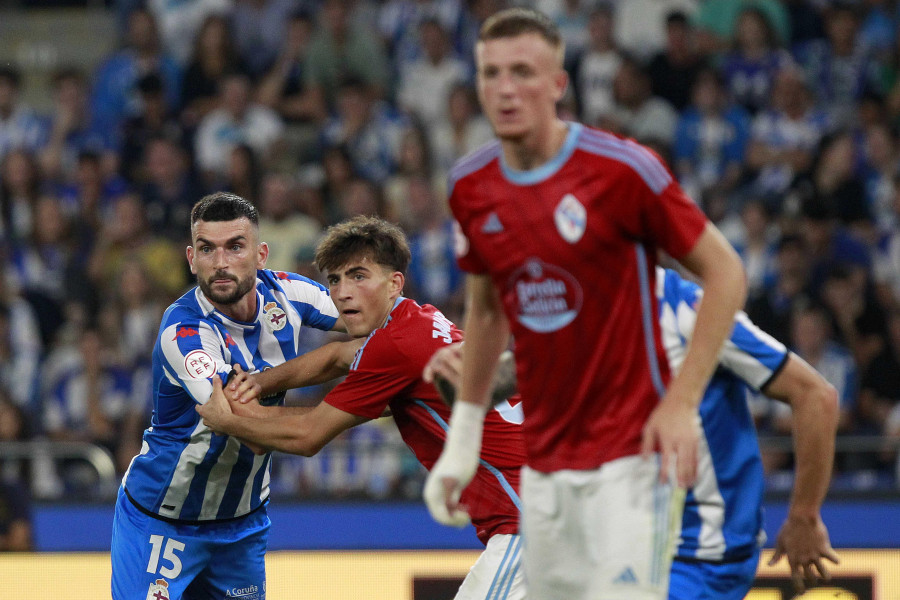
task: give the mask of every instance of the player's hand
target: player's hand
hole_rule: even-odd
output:
[[[194,407],[203,419],[203,423],[212,430],[217,433],[224,433],[222,428],[226,426],[227,419],[233,415],[231,407],[224,394],[221,380],[217,374],[214,374],[212,378],[213,391],[206,403],[202,405],[199,404]]]
[[[831,576],[825,564],[825,559],[835,564],[839,564],[839,557],[831,546],[827,529],[818,514],[813,518],[803,518],[789,516],[778,533],[774,553],[768,564],[773,566],[783,557],[787,557],[794,589],[798,594],[802,594],[805,590],[821,581],[829,581]]]
[[[442,348],[433,354],[431,358],[424,368],[422,377],[426,382],[433,383],[446,404],[452,406],[456,396],[456,390],[460,384],[462,368],[462,343],[456,343]]]
[[[474,475],[475,468],[471,468],[471,473],[467,475],[469,467],[453,460],[448,458],[445,451],[432,469],[427,478],[423,494],[424,500],[432,516],[437,522],[454,527],[463,527],[470,523],[470,517],[466,509],[459,502],[461,494]],[[477,455],[475,463],[477,468]]]
[[[672,398],[667,395],[653,411],[643,429],[641,454],[647,459],[657,449],[660,454],[660,481],[664,483],[668,481],[673,465],[677,478],[677,486],[685,488],[690,487],[695,482],[697,467],[697,450],[700,431],[699,414],[688,403]]]
[[[440,457],[431,470],[426,481],[423,495],[426,504],[433,518],[443,524],[459,527],[464,526],[470,522],[470,518],[465,508],[459,504],[461,493],[473,478],[477,469],[480,453],[485,407],[460,400],[454,406],[444,447]]]
[[[255,377],[243,370],[240,364],[233,365],[234,376],[229,381],[226,394],[229,401],[246,404],[254,400],[259,401],[262,390]]]

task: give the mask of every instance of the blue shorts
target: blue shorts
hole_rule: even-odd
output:
[[[669,586],[669,600],[743,600],[750,590],[754,581],[761,551],[757,550],[751,557],[743,561],[730,563],[692,562],[681,561],[676,558],[672,563]]]
[[[111,546],[112,580],[112,599],[117,600],[151,599],[157,600],[233,598],[243,600],[265,600],[265,559],[270,522],[264,506],[244,518],[218,523],[199,525],[175,524],[148,516],[135,507],[120,486],[115,510]]]

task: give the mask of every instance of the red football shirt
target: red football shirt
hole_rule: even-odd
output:
[[[373,332],[358,352],[347,378],[326,396],[325,402],[343,411],[368,418],[378,418],[389,407],[403,439],[424,466],[429,470],[441,455],[451,410],[442,401],[433,385],[422,381],[421,374],[432,354],[445,345],[462,340],[464,334],[431,305],[420,306],[410,299],[400,298],[391,313],[385,326]],[[472,482],[461,495],[461,502],[467,507],[479,538],[484,544],[495,533],[518,533],[519,497],[519,470],[526,460],[520,417],[504,402],[504,414],[496,410],[490,411],[485,420],[480,465]]]
[[[678,259],[690,251],[703,231],[707,220],[652,151],[634,142],[570,122],[568,137],[556,158],[532,171],[513,171],[503,163],[499,142],[493,142],[460,161],[451,172],[450,206],[462,232],[456,244],[459,263],[465,271],[490,275],[499,293],[514,336],[519,390],[523,399],[528,466],[546,473],[563,469],[593,469],[610,460],[639,453],[642,427],[664,392],[669,375],[656,317],[655,264],[658,247]]]

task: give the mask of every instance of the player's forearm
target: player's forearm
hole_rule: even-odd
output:
[[[466,340],[464,345],[460,391],[460,400],[483,406],[488,406],[499,358],[508,345],[509,333],[509,325],[495,292],[491,286],[491,282],[482,276],[470,288],[468,302],[469,309],[465,320]]]
[[[279,416],[265,418],[243,417],[235,415],[225,421],[218,429],[220,433],[225,433],[272,451],[276,450],[281,452],[311,456],[317,452],[325,443],[320,444],[309,427],[305,427],[305,419],[302,413],[279,407],[271,411]]]
[[[746,298],[746,283],[740,259],[732,252],[721,256],[721,264],[713,265],[705,269],[703,273],[704,294],[699,306],[693,335],[682,368],[670,385],[669,395],[681,398],[698,406],[710,378],[718,362],[718,356],[724,342],[730,335],[734,327],[734,318],[738,310],[742,308]]]
[[[306,353],[274,368],[267,369],[255,375],[257,383],[261,386],[263,397],[289,389],[320,384],[347,374],[349,364],[344,360],[341,342],[332,342],[312,351]]]
[[[822,385],[806,388],[801,397],[792,399],[793,421],[793,440],[795,455],[795,476],[789,508],[789,517],[808,519],[817,519],[829,486],[833,464],[836,431],[838,422],[838,410],[837,393],[834,388],[822,380]]]

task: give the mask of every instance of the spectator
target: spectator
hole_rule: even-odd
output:
[[[625,53],[645,63],[664,48],[666,39],[666,16],[675,11],[680,11],[688,15],[694,15],[701,0],[631,0],[626,2],[615,1],[615,38],[617,46]]]
[[[437,187],[439,178],[432,178],[432,168],[424,132],[420,127],[409,127],[404,133],[402,138],[397,171],[384,183],[385,211],[386,219],[403,227],[407,232],[414,228],[416,221],[410,209],[410,183],[413,177],[421,178]]]
[[[302,0],[237,0],[232,15],[232,30],[236,48],[243,63],[247,66],[251,78],[256,79],[271,68],[283,46],[286,38],[289,19]],[[311,4],[311,0],[306,0],[303,4]]]
[[[54,106],[48,143],[41,149],[40,162],[44,176],[51,181],[66,181],[74,175],[78,158],[84,152],[92,152],[100,156],[103,173],[110,174],[118,170],[117,140],[114,132],[103,127],[92,119],[89,111],[87,82],[83,73],[77,69],[62,68],[53,75]]]
[[[329,224],[336,223],[357,215],[382,215],[382,199],[380,186],[364,178],[355,177],[349,181],[344,191],[337,199],[337,204],[334,208],[335,212]]]
[[[8,152],[0,161],[0,240],[14,243],[26,237],[32,228],[34,206],[41,192],[41,179],[37,162],[34,154],[24,149],[18,149]]]
[[[324,0],[320,13],[319,27],[310,44],[308,55],[307,85],[322,95],[329,108],[334,107],[341,81],[347,78],[354,78],[364,81],[371,89],[374,97],[385,98],[389,85],[389,59],[380,42],[371,32],[351,25],[349,13],[350,9],[348,0]]]
[[[866,205],[878,230],[885,231],[900,225],[900,220],[897,219],[892,206],[894,194],[894,176],[898,163],[898,149],[896,136],[887,124],[887,119],[882,118],[865,128],[863,143],[862,177],[865,187]]]
[[[630,58],[623,61],[614,79],[613,88],[614,105],[612,110],[601,122],[601,126],[634,138],[641,143],[658,144],[667,150],[673,143],[678,114],[668,102],[652,94],[651,82],[647,73],[637,62]]]
[[[148,143],[155,137],[167,137],[184,143],[184,131],[176,118],[177,110],[167,102],[159,76],[152,73],[141,78],[136,84],[141,100],[139,114],[128,119],[124,125],[124,140],[121,153],[120,172],[133,186],[145,180],[146,174],[142,172],[142,160]]]
[[[793,62],[789,53],[780,47],[778,36],[763,10],[749,5],[740,12],[737,19],[735,35],[732,50],[725,55],[720,69],[724,76],[727,89],[733,100],[755,115],[768,104],[776,76],[780,71],[791,66]]]
[[[321,143],[323,147],[346,146],[352,163],[354,172],[376,183],[383,183],[396,168],[401,137],[406,123],[403,117],[392,113],[388,106],[374,100],[375,92],[361,80],[349,79],[342,82],[338,95],[337,112],[325,125],[321,133]]]
[[[796,306],[810,297],[810,259],[803,239],[793,235],[784,235],[777,244],[774,265],[774,272],[762,290],[758,291],[757,295],[748,299],[747,312],[752,320],[778,340],[787,343],[790,339],[790,318]]]
[[[536,8],[548,16],[558,29],[562,37],[565,47],[564,66],[570,73],[576,60],[586,49],[588,45],[588,28],[589,10],[593,2],[589,0],[538,0]]]
[[[149,229],[140,198],[132,193],[121,197],[117,200],[110,218],[105,221],[99,236],[99,241],[90,258],[89,269],[91,278],[107,298],[115,294],[114,286],[121,278],[126,265],[131,262],[139,262],[148,273],[152,285],[170,297],[177,297],[187,288],[188,278],[184,269],[180,268],[183,249],[175,246],[173,242],[159,236]]]
[[[573,79],[575,84],[577,102],[582,116],[586,123],[595,124],[612,111],[614,105],[613,92],[613,82],[622,62],[622,57],[616,47],[613,37],[613,26],[614,14],[611,6],[603,5],[591,12],[588,21],[588,43],[574,68],[575,75]]]
[[[46,142],[47,130],[46,123],[28,106],[20,102],[19,98],[21,82],[21,73],[15,68],[6,65],[0,67],[0,161],[10,151],[14,149],[20,149],[33,152],[38,150]]]
[[[771,223],[770,215],[765,202],[757,199],[750,199],[744,203],[740,211],[743,234],[740,239],[732,242],[741,258],[746,272],[748,285],[748,298],[754,298],[764,293],[764,289],[767,282],[774,274],[775,270],[776,251],[775,242],[776,232]]]
[[[47,394],[44,399],[43,425],[49,439],[60,441],[83,441],[102,445],[117,456],[117,447],[121,440],[119,433],[124,420],[131,410],[131,404],[137,403],[146,408],[145,400],[134,388],[134,380],[130,372],[118,364],[114,348],[98,329],[89,329],[80,333],[77,358],[66,368],[60,369],[56,376],[47,382]],[[79,459],[62,460],[60,475],[69,491],[83,493],[96,482]]]
[[[297,190],[290,176],[274,172],[266,175],[263,180],[261,197],[259,205],[260,211],[259,225],[260,231],[260,238],[267,241],[269,248],[268,267],[276,270],[298,272],[296,268],[301,256],[308,256],[310,248],[314,248],[322,231],[320,223],[312,217],[298,210],[296,200]]]
[[[263,170],[260,164],[260,160],[253,148],[246,144],[239,144],[231,150],[229,158],[228,168],[224,178],[221,183],[222,188],[246,199],[254,205],[258,204],[259,198],[259,188]]]
[[[219,93],[220,107],[210,113],[200,122],[195,141],[197,162],[207,182],[212,184],[224,177],[228,169],[231,152],[237,145],[246,144],[260,156],[264,164],[274,161],[282,147],[284,124],[274,111],[252,101],[252,90],[249,78],[241,73],[231,73],[221,80]]]
[[[426,20],[421,25],[421,43],[423,51],[420,57],[411,62],[401,73],[397,99],[400,107],[415,116],[426,129],[431,129],[447,119],[447,101],[450,91],[455,84],[468,81],[470,77],[466,63],[451,54],[451,44],[447,33],[437,20]]]
[[[796,51],[797,60],[804,70],[818,104],[827,112],[834,123],[843,126],[853,126],[855,119],[854,108],[867,91],[880,91],[878,66],[869,51],[859,40],[859,17],[855,6],[842,0],[831,4],[825,11],[826,39],[812,40]]]
[[[7,275],[5,267],[0,263],[0,390],[0,396],[5,401],[10,401],[21,410],[31,414],[35,412],[38,399],[38,389],[43,348],[38,319],[31,305],[11,290],[6,282]]]
[[[146,4],[155,17],[158,24],[163,45],[171,54],[180,66],[185,67],[190,61],[191,50],[200,29],[207,18],[212,15],[223,16],[229,14],[234,4],[234,0],[181,0],[177,2],[172,2],[168,0],[147,0]]]
[[[193,45],[182,83],[182,95],[180,101],[182,123],[189,129],[194,129],[203,118],[219,106],[218,92],[222,79],[227,75],[234,72],[247,72],[233,45],[227,18],[220,14],[212,14],[203,21]]]
[[[825,113],[815,108],[812,96],[801,73],[796,69],[789,67],[779,71],[773,86],[770,106],[755,116],[751,126],[751,137],[747,150],[746,165],[752,177],[751,192],[768,199],[775,209],[779,210],[783,195],[793,181],[795,176],[810,169],[817,146],[829,127],[829,122]]]
[[[699,72],[693,91],[691,104],[680,116],[676,127],[675,140],[672,153],[676,173],[682,185],[696,198],[702,198],[710,192],[729,193],[737,187],[742,177],[745,152],[750,130],[750,117],[744,109],[729,101],[719,75],[710,68]]]
[[[664,49],[653,56],[647,68],[652,82],[652,93],[669,102],[677,111],[683,111],[690,101],[692,89],[697,76],[706,61],[697,51],[692,27],[686,14],[678,10],[666,16],[666,43]]]
[[[785,6],[779,0],[701,0],[699,7],[693,17],[693,22],[698,32],[701,51],[706,54],[718,54],[726,51],[734,37],[738,17],[741,11],[749,6],[763,12],[776,34],[780,43],[785,43],[790,36],[791,24]]]
[[[838,264],[827,274],[821,293],[823,303],[829,309],[832,319],[832,329],[835,339],[850,350],[861,374],[872,364],[872,360],[885,349],[887,325],[884,312],[875,299],[869,279],[867,270],[859,266],[853,266]]]
[[[45,195],[36,203],[32,230],[28,238],[11,249],[8,276],[14,287],[33,308],[38,320],[41,341],[45,347],[53,343],[57,331],[66,320],[85,313],[94,301],[93,290],[85,282],[84,262],[86,258],[83,248],[79,250],[74,238],[70,221],[66,217],[58,199]]]
[[[308,56],[314,25],[311,17],[303,12],[296,12],[289,19],[285,39],[275,63],[262,79],[257,90],[257,97],[260,103],[277,111],[287,124],[298,123],[319,123],[325,119],[327,112],[320,90],[312,88],[307,84]]]
[[[380,9],[378,17],[378,28],[385,46],[389,49],[393,64],[398,74],[404,73],[410,64],[422,58],[423,46],[420,39],[421,25],[428,20],[436,21],[452,39],[457,39],[464,19],[467,15],[461,0],[387,0]],[[471,46],[456,44],[454,48],[454,55],[467,55],[471,50]]]
[[[458,84],[449,91],[447,102],[447,119],[429,131],[430,151],[433,167],[436,173],[443,174],[447,173],[456,161],[494,138],[490,125],[481,113],[473,87],[467,84]]]
[[[9,398],[5,392],[0,391],[0,442],[8,443],[27,442],[31,437],[30,418],[22,407]],[[14,458],[4,455],[0,460],[0,483],[16,483],[26,486],[30,486],[31,480],[31,458]],[[0,315],[0,319],[6,318]]]
[[[102,62],[95,73],[91,102],[92,121],[96,126],[115,132],[118,137],[122,135],[122,127],[127,119],[142,113],[140,90],[138,84],[145,75],[156,74],[162,83],[162,91],[169,106],[177,108],[180,97],[181,70],[177,63],[161,47],[155,19],[149,10],[140,8],[129,14],[124,47]]]
[[[875,248],[874,257],[873,274],[878,298],[882,305],[890,309],[900,308],[900,224],[900,181],[900,174],[896,174],[893,179],[892,205],[894,226],[887,230],[883,230]]]
[[[149,227],[160,235],[185,246],[189,241],[189,232],[190,211],[196,199],[204,195],[203,187],[190,169],[189,158],[184,148],[175,140],[165,137],[157,137],[150,140],[145,147],[141,171],[144,173],[144,180],[139,189]]]

